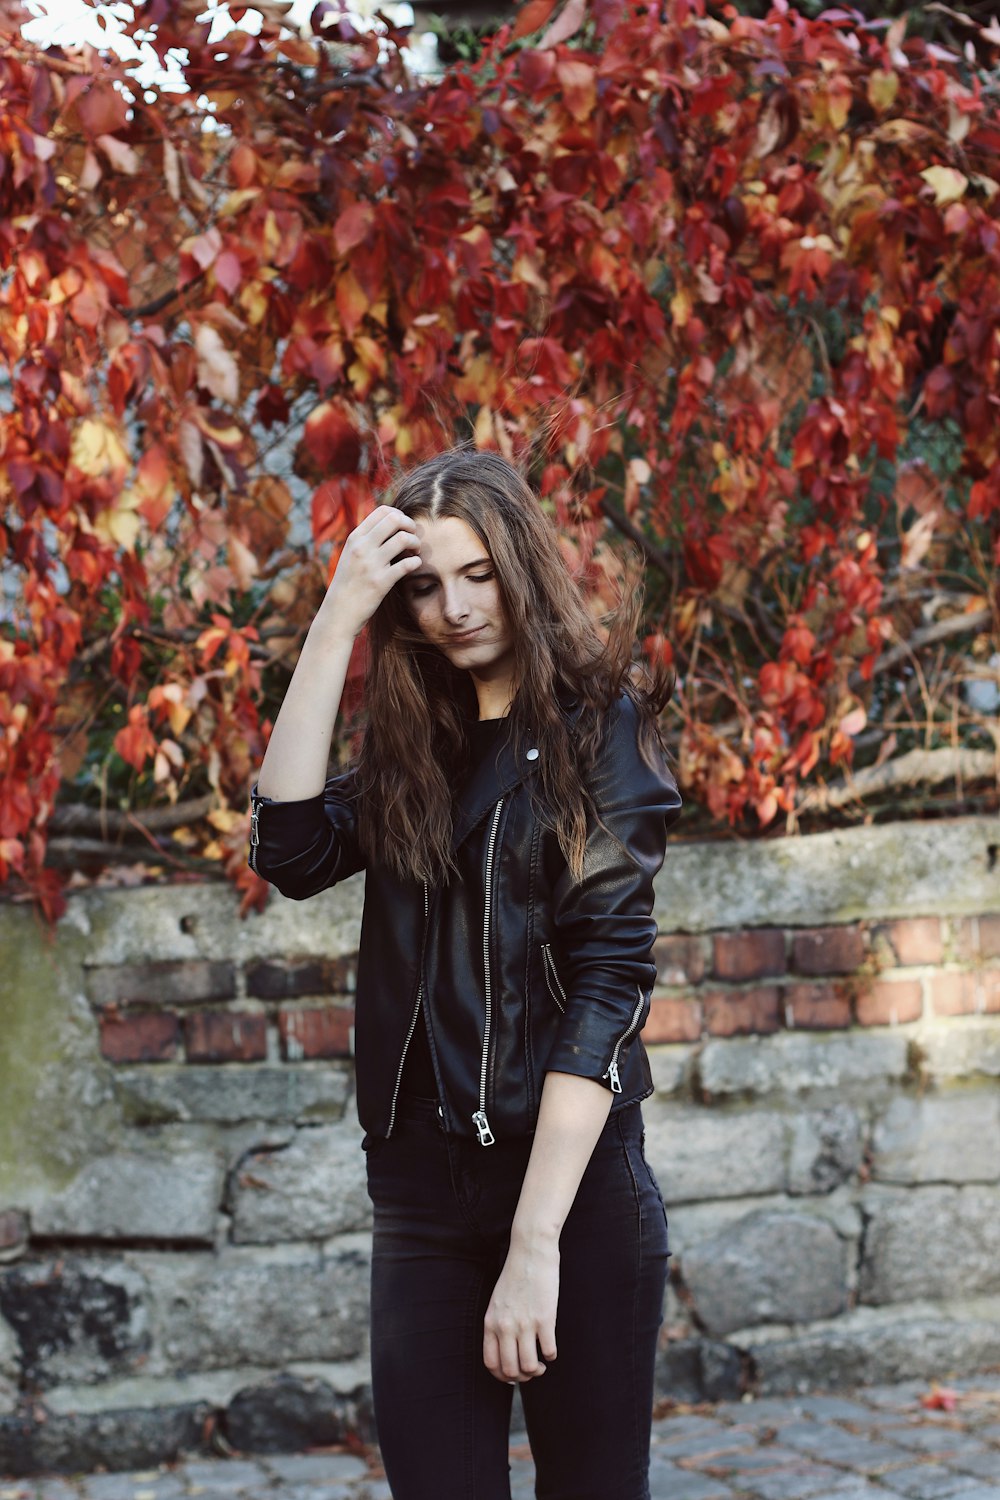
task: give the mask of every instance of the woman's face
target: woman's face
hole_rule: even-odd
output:
[[[502,606],[491,557],[479,537],[464,521],[454,516],[434,520],[417,516],[416,525],[421,566],[399,584],[418,630],[457,667],[469,671],[476,682],[482,717],[484,706],[491,711],[503,697],[501,713],[510,701],[514,638]],[[480,685],[489,687],[486,704]]]

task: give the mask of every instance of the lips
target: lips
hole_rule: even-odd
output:
[[[473,631],[466,632],[460,635],[453,635],[446,638],[445,644],[452,646],[457,646],[470,643],[477,638],[480,633],[486,628],[482,626]]]

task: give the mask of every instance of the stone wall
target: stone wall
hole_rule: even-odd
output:
[[[366,1310],[369,1214],[352,1092],[353,966],[363,889],[360,877],[301,906],[275,897],[264,915],[239,920],[228,888],[199,885],[76,893],[53,941],[26,907],[0,907],[0,1471],[144,1463],[198,1446],[268,1449],[368,1432]],[[672,843],[657,888],[659,978],[647,1031],[657,1092],[646,1106],[647,1153],[667,1199],[674,1255],[659,1376],[662,1395],[688,1399],[980,1370],[1000,1365],[1000,869],[996,820],[977,818],[881,827],[754,843]]]

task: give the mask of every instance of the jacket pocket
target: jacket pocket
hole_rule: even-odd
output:
[[[541,947],[543,966],[547,986],[553,1000],[560,1012],[565,1013],[567,996],[559,977],[552,951],[551,944],[545,942]]]

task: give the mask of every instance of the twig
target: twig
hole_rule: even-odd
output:
[[[805,788],[796,798],[796,812],[820,812],[837,808],[891,791],[921,785],[932,786],[957,779],[966,782],[978,782],[996,778],[1000,769],[997,751],[944,748],[930,751],[916,749],[876,767],[863,768],[846,780],[833,786]]]
[[[673,566],[669,555],[657,546],[626,516],[603,499],[599,504],[600,511],[610,522],[640,549],[648,561],[669,578],[673,578]]]
[[[217,804],[217,798],[213,793],[168,807],[144,810],[140,817],[128,811],[104,810],[81,804],[63,804],[56,807],[49,818],[48,827],[53,833],[62,835],[95,834],[106,840],[111,835],[126,836],[139,830],[148,835],[166,832],[201,819]]]
[[[980,610],[950,617],[917,630],[905,641],[880,655],[873,668],[873,676],[890,670],[903,660],[909,659],[913,652],[923,647],[957,635],[978,631],[989,627],[993,619],[993,611],[988,607]],[[856,669],[849,677],[849,686],[856,691],[865,684],[860,674]]]

